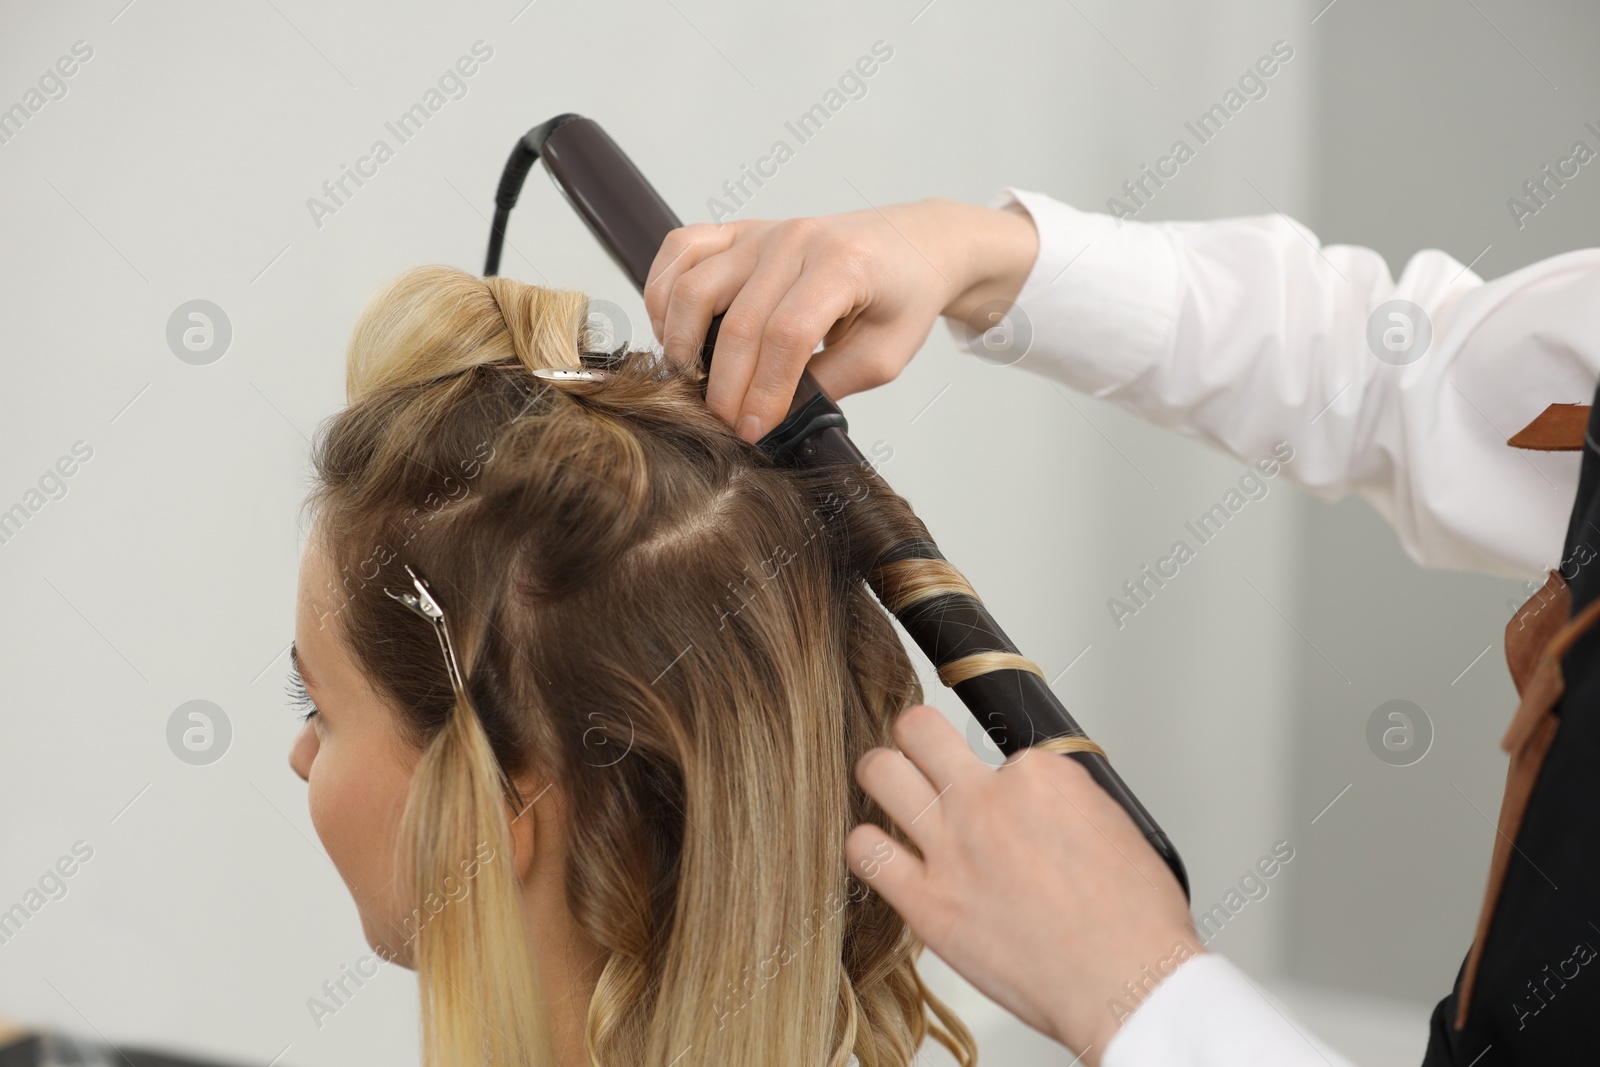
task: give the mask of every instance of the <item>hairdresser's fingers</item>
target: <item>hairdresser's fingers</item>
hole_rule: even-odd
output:
[[[982,786],[995,772],[972,751],[963,737],[936,708],[926,705],[915,705],[900,714],[893,727],[895,742],[900,749],[916,766],[942,796],[948,789]]]
[[[863,292],[854,280],[832,271],[803,273],[799,281],[784,295],[765,323],[761,336],[759,353],[735,423],[741,435],[753,442],[778,425],[786,415],[801,376],[816,347],[835,324],[859,309]],[[714,362],[713,377],[718,373]]]
[[[660,337],[667,358],[687,369],[697,365],[712,317],[726,310],[756,265],[759,249],[753,243],[744,243],[703,259],[677,277],[670,292]]]
[[[723,315],[717,338],[706,394],[707,405],[747,440],[754,441],[761,435],[739,422],[741,402],[755,373],[757,360],[770,317],[802,272],[803,260],[799,254],[763,254]],[[820,332],[812,345],[822,338]]]
[[[938,792],[920,771],[900,753],[892,749],[874,747],[857,761],[855,776],[862,788],[909,837],[925,850],[932,841],[943,818],[943,812],[938,803]]]
[[[882,324],[861,322],[858,318],[849,328],[847,338],[836,343],[831,336],[825,339],[826,347],[811,358],[808,368],[824,391],[832,398],[837,399],[878,387],[895,379],[926,340],[936,320],[922,321],[912,316]]]
[[[733,226],[722,227],[699,223],[680,227],[669,232],[655,256],[649,269],[643,293],[646,309],[658,338],[664,324],[672,288],[680,276],[703,260],[726,249],[733,243],[737,232]]]
[[[1106,1013],[1107,997],[1122,996],[1129,978],[1170,973],[1171,965],[1199,952],[1183,892],[1133,822],[1076,761],[1040,752],[1036,758],[1014,761],[979,782],[950,787],[935,807],[940,823],[927,842],[911,837],[916,849],[883,846],[880,830],[855,827],[845,844],[854,873],[874,875],[869,884],[889,902],[928,948],[980,990],[1028,1023],[1079,1051],[1104,1048],[1118,1017]]]
[[[853,828],[845,840],[845,853],[850,869],[900,912],[915,929],[920,919],[920,906],[925,899],[922,887],[927,877],[927,869],[922,860],[876,825],[865,822]]]
[[[694,223],[670,231],[656,254],[649,269],[643,295],[656,337],[661,341],[672,289],[680,276],[703,260],[729,248],[742,230],[739,223],[721,225],[706,223]]]

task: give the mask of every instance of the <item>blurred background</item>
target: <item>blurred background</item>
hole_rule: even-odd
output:
[[[1486,279],[1600,239],[1600,179],[1580,176],[1519,229],[1505,201],[1600,119],[1599,9],[1570,0],[1275,1],[877,0],[772,7],[694,0],[348,3],[112,0],[6,8],[0,16],[0,106],[32,109],[0,130],[0,312],[8,357],[0,423],[0,507],[29,511],[0,547],[6,684],[0,766],[0,910],[12,906],[75,846],[93,855],[0,949],[0,1015],[255,1064],[416,1063],[415,982],[388,966],[332,1017],[314,1020],[306,1001],[367,950],[345,888],[319,846],[285,753],[297,725],[283,698],[310,435],[343,401],[343,346],[360,305],[385,279],[424,261],[481,270],[494,186],[512,142],[531,125],[568,110],[598,119],[686,221],[708,220],[722,191],[879,42],[893,52],[847,103],[732,218],[825,214],[938,195],[985,203],[1007,184],[1098,210],[1280,40],[1294,52],[1250,103],[1137,215],[1142,221],[1288,213],[1327,243],[1375,247],[1397,275],[1414,251],[1441,247]],[[1211,941],[1334,1046],[1364,1065],[1418,1063],[1432,1004],[1450,990],[1478,913],[1505,771],[1498,742],[1516,703],[1500,647],[1504,622],[1528,592],[1519,581],[1418,569],[1365,502],[1315,500],[1280,477],[1146,609],[1117,629],[1105,602],[1244,473],[1244,465],[1029,373],[963,355],[940,326],[900,381],[844,403],[857,442],[893,449],[884,469],[1181,848],[1198,914],[1221,902],[1257,859],[1287,841],[1294,858]],[[642,303],[541,172],[534,174],[512,219],[502,273],[611,300],[636,344],[652,342]],[[924,973],[979,1033],[985,1064],[1066,1063],[1071,1057],[994,1007],[928,955]],[[1414,703],[1432,732],[1424,759],[1396,767],[1367,744],[1368,718],[1391,699]],[[403,142],[388,129],[464,55],[476,72]],[[171,333],[202,300],[217,330],[201,363],[180,359]],[[203,701],[216,733],[199,757],[172,740],[168,725],[189,701]],[[322,190],[381,139],[393,154],[338,204]],[[28,496],[63,455],[79,461],[59,493]],[[917,653],[929,691],[954,722],[966,715]],[[32,99],[49,70],[75,68]]]

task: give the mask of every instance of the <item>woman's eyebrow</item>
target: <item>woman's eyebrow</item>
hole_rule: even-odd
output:
[[[291,642],[290,651],[291,661],[295,669],[299,674],[302,680],[306,685],[320,688],[313,674],[306,670],[304,663],[299,654],[296,644]]]

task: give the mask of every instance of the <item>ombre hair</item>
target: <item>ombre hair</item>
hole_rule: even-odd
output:
[[[486,846],[507,859],[478,867],[470,889],[416,929],[414,960],[421,992],[424,1064],[553,1065],[548,1012],[511,864],[508,820],[537,798],[517,795],[513,779],[555,783],[569,804],[565,896],[575,921],[604,954],[583,1030],[588,1063],[597,1067],[843,1067],[853,1053],[863,1067],[907,1067],[930,1034],[966,1065],[977,1062],[972,1034],[925,986],[915,966],[923,945],[844,858],[843,841],[855,823],[874,822],[915,855],[915,848],[853,780],[854,762],[872,746],[892,746],[892,721],[923,692],[895,628],[862,579],[887,548],[927,530],[872,471],[781,469],[709,412],[698,377],[647,351],[588,353],[585,296],[429,265],[409,271],[382,288],[363,309],[347,350],[347,406],[318,432],[311,506],[320,543],[344,578],[334,629],[421,753],[404,814],[397,860],[408,911]],[[448,617],[470,699],[458,706],[434,632],[382,590],[408,588],[407,563],[426,578]],[[604,381],[549,381],[530,371],[605,361]]]

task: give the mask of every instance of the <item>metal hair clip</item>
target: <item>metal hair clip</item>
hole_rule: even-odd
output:
[[[403,566],[413,582],[417,593],[397,592],[385,587],[383,592],[400,602],[434,625],[446,662],[452,684],[460,698],[465,699],[465,685],[443,610],[424,581],[408,563]]]
[[[604,381],[608,373],[605,369],[590,368],[542,367],[531,370],[533,375],[545,380],[558,381]]]

